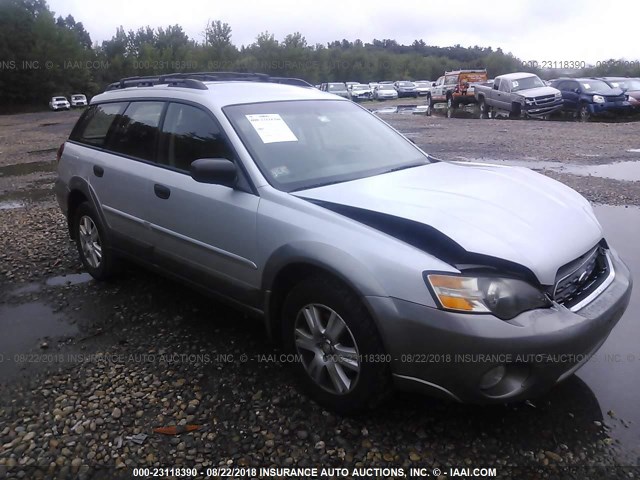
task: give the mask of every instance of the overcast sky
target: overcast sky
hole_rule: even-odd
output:
[[[287,33],[302,32],[309,44],[322,43],[341,39],[370,41],[374,38],[390,38],[407,45],[420,38],[430,45],[447,46],[455,45],[499,47],[523,60],[578,61],[595,62],[612,58],[640,59],[640,34],[634,25],[640,12],[640,3],[636,0],[620,0],[609,2],[602,0],[504,0],[454,1],[410,0],[350,0],[184,0],[164,3],[157,0],[47,0],[56,15],[72,15],[85,26],[95,43],[111,38],[120,24],[127,30],[147,26],[155,27],[179,24],[190,37],[200,42],[207,20],[219,20],[229,23],[232,29],[232,40],[235,45],[250,44],[260,32],[268,30],[280,41]]]

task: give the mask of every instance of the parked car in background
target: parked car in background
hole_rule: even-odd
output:
[[[352,97],[345,83],[337,82],[331,82],[327,83],[322,83],[320,90],[327,92],[349,99]]]
[[[427,95],[427,100],[432,107],[437,103],[447,103],[447,108],[457,108],[460,104],[464,105],[476,102],[473,85],[482,83],[487,81],[487,74],[486,70],[458,70],[447,72],[436,81],[432,85],[431,89]]]
[[[640,78],[618,77],[603,77],[601,79],[614,88],[621,88],[627,96],[627,100],[629,101],[630,105],[634,112],[640,112]]]
[[[71,99],[70,103],[71,107],[84,107],[88,105],[87,97],[83,94],[72,94],[70,98]]]
[[[368,85],[372,93],[372,97],[375,90],[375,88],[380,84],[376,82],[369,82]]]
[[[351,85],[350,90],[351,95],[351,99],[355,101],[370,100],[372,99],[372,93],[370,88],[368,85],[360,84]]]
[[[488,114],[490,110],[509,112],[509,117],[518,117],[522,115],[533,117],[546,117],[563,108],[563,102],[562,93],[555,88],[546,85],[537,75],[525,72],[517,72],[503,75],[496,77],[492,85],[476,84],[474,90],[476,99],[482,114]]]
[[[418,98],[418,92],[414,83],[409,81],[397,81],[393,84],[396,90],[399,98],[406,97],[411,97]]]
[[[564,103],[563,110],[575,114],[580,121],[587,121],[592,117],[611,115],[617,115],[631,111],[631,105],[622,89],[618,87],[612,87],[606,81],[590,78],[565,78],[552,81],[552,86],[561,91]]]
[[[61,110],[69,110],[71,105],[70,104],[66,97],[62,96],[55,96],[50,99],[49,105],[50,109],[54,111]]]
[[[398,98],[398,93],[393,85],[393,84],[384,83],[380,83],[375,89],[373,93],[373,98],[377,100],[389,100]]]
[[[420,96],[425,96],[429,93],[432,83],[433,82],[427,81],[418,81],[414,82],[416,89],[416,90]]]
[[[629,304],[632,287],[631,272],[607,240],[589,202],[568,186],[526,168],[444,161],[433,158],[371,112],[337,96],[307,88],[246,81],[246,74],[216,82],[182,74],[122,80],[110,90],[95,97],[59,150],[55,193],[85,270],[97,280],[106,280],[118,272],[118,263],[127,258],[225,300],[264,321],[266,334],[282,346],[302,391],[324,407],[345,413],[376,407],[396,388],[418,391],[461,402],[504,404],[536,397],[571,376],[603,344]]]

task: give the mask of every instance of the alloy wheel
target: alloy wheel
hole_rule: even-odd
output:
[[[93,268],[99,268],[102,260],[102,244],[97,227],[91,217],[85,215],[80,218],[79,225],[79,238],[83,254],[88,264]]]
[[[339,314],[327,306],[318,304],[308,304],[298,312],[295,323],[295,334],[294,339],[297,352],[308,376],[319,386],[332,394],[345,395],[352,391],[355,387],[359,377],[361,364],[357,345],[351,331]]]

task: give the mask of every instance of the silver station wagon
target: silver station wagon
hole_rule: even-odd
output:
[[[292,366],[302,389],[319,404],[343,413],[375,407],[394,387],[419,391],[463,402],[483,403],[517,401],[539,395],[572,374],[602,345],[628,305],[632,285],[629,270],[608,243],[589,203],[573,189],[525,168],[447,162],[431,157],[368,110],[328,92],[271,82],[265,75],[201,73],[124,79],[93,99],[58,154],[57,197],[85,268],[98,281],[111,276],[122,259],[130,259],[229,301],[263,318],[268,334],[296,359]]]

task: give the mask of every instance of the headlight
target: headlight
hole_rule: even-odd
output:
[[[562,97],[562,93],[560,92],[556,92],[555,95],[556,98],[560,98]]]
[[[525,281],[515,279],[494,277],[475,277],[425,273],[424,277],[427,283],[431,288],[441,308],[460,312],[475,313],[491,313],[504,320],[512,319],[524,311],[552,306],[549,299],[539,290]]]
[[[534,103],[534,99],[526,98],[525,101],[526,104],[530,105]]]
[[[600,95],[594,95],[593,98],[594,103],[604,103],[605,101],[604,97]]]

